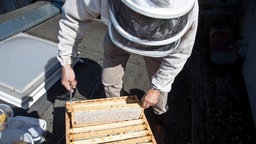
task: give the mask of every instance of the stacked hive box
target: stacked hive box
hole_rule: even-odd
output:
[[[155,144],[156,142],[142,108],[139,106],[138,100],[136,96],[126,96],[124,97],[110,98],[89,100],[70,102],[66,102],[66,144],[106,143],[114,144],[119,143],[129,144],[150,143]]]

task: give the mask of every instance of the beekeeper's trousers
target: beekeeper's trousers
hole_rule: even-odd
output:
[[[102,82],[105,90],[106,96],[107,97],[119,97],[121,91],[123,87],[123,78],[127,62],[130,56],[131,55],[127,52],[115,46],[110,39],[107,33],[106,35],[103,44],[104,50],[103,63]],[[156,105],[152,107],[154,111],[157,115],[165,113],[168,109],[167,96],[168,98],[168,92],[161,92],[161,94]],[[151,79],[151,78],[157,71],[158,70],[161,63],[161,58],[154,58],[144,57],[145,62],[147,69],[149,78]]]

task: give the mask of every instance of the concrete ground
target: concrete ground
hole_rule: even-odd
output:
[[[203,40],[203,35],[199,35],[192,55],[189,59],[184,68],[174,81],[172,90],[169,94],[169,101],[170,109],[167,114],[168,124],[166,131],[159,126],[155,124],[152,118],[150,109],[145,110],[146,114],[155,137],[159,144],[163,143],[164,137],[167,137],[169,144],[216,144],[237,143],[246,144],[255,143],[255,130],[253,124],[249,106],[240,72],[239,65],[224,67],[211,64],[208,59],[208,52],[207,47],[201,47],[199,42]],[[103,49],[102,46],[102,41],[107,29],[101,22],[96,20],[90,23],[90,27],[85,38],[79,46],[80,56],[84,61],[75,65],[75,71],[77,74],[78,86],[74,95],[72,101],[104,97],[104,94],[100,82]],[[60,144],[65,143],[65,121],[64,114],[66,101],[69,101],[69,96],[59,81],[45,94],[28,110],[24,110],[14,107],[15,115],[22,115],[40,118],[47,121],[47,130],[48,132],[45,143],[54,144]],[[149,83],[143,59],[141,56],[132,55],[128,63],[124,79],[124,90],[130,95],[136,95],[141,97],[149,87]],[[57,43],[58,25],[58,21],[62,16],[58,15],[24,32],[29,34],[53,41]],[[43,4],[44,3],[36,4],[13,12],[8,15],[0,16],[0,22],[18,14],[29,10]]]

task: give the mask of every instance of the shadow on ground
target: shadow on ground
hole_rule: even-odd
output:
[[[74,92],[72,96],[72,101],[78,100],[82,100],[100,98],[105,97],[105,96],[102,85],[101,84],[101,71],[102,69],[100,65],[94,61],[93,61],[89,59],[81,58],[79,62],[74,66],[74,70],[76,74],[76,77],[78,81],[77,87]],[[59,79],[54,85],[47,93],[47,100],[51,102],[52,104],[52,111],[53,119],[51,124],[49,125],[52,125],[52,132],[48,132],[47,139],[46,143],[64,144],[65,142],[65,102],[70,100],[70,96],[68,91],[61,85],[61,81]]]

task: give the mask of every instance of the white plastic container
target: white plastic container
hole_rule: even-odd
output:
[[[24,131],[17,129],[7,129],[1,132],[0,133],[0,144],[8,144],[19,143],[17,142],[23,143],[34,144],[34,142],[31,136],[31,135]]]
[[[45,137],[47,132],[47,122],[45,120],[41,119],[34,118],[30,117],[20,116],[14,116],[10,121],[7,129],[14,129],[21,130],[29,134],[31,137],[34,143],[43,143],[45,141]]]

